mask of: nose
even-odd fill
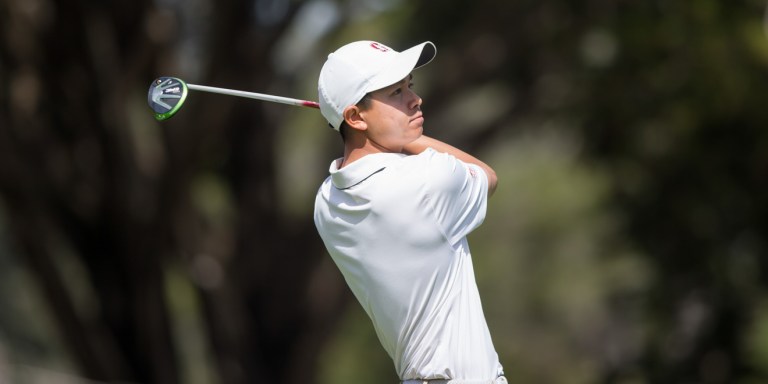
[[[422,98],[412,90],[409,90],[411,96],[410,107],[412,109],[419,109],[423,102]]]

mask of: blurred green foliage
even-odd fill
[[[415,73],[416,90],[424,99],[427,133],[478,155],[497,170],[501,185],[490,201],[486,222],[470,238],[477,278],[494,341],[511,383],[605,384],[760,383],[768,381],[768,246],[768,111],[763,90],[768,82],[768,46],[765,2],[751,0],[679,2],[659,1],[426,1],[193,2],[116,2],[113,8],[90,2],[0,0],[0,89],[0,383],[72,383],[98,381],[213,383],[242,383],[254,378],[289,383],[395,383],[397,378],[364,313],[352,299],[312,230],[312,198],[332,159],[340,155],[340,141],[315,113],[197,94],[175,120],[161,125],[151,120],[144,93],[151,77],[172,72],[188,80],[312,99],[317,73],[327,53],[350,40],[375,39],[399,49],[429,39],[439,47],[436,61]],[[68,319],[55,297],[70,300],[72,314],[89,332],[73,337],[61,323]],[[115,359],[114,366],[92,359],[77,339],[94,340]],[[55,296],[44,270],[61,279],[63,296]],[[165,305],[140,305],[151,297]]]

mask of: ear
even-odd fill
[[[347,124],[350,128],[358,130],[363,131],[367,129],[367,124],[364,118],[361,113],[362,112],[358,106],[350,106],[344,109],[342,116]]]

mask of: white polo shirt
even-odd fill
[[[330,175],[321,186],[316,197],[314,219],[322,240],[355,296],[371,319],[383,347],[393,360],[400,379],[442,379],[493,380],[502,372],[483,313],[466,236],[482,223],[486,212],[488,181],[481,167],[462,162],[451,155],[428,149],[421,154],[412,156],[390,153],[370,154],[342,168],[337,169],[338,160],[331,163]]]

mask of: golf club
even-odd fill
[[[182,106],[186,98],[189,89],[199,91],[241,97],[305,107],[319,108],[319,104],[315,102],[265,94],[212,87],[185,83],[183,80],[173,77],[160,77],[153,81],[149,88],[148,97],[148,103],[150,107],[155,113],[155,118],[159,121],[168,119],[174,115]]]

